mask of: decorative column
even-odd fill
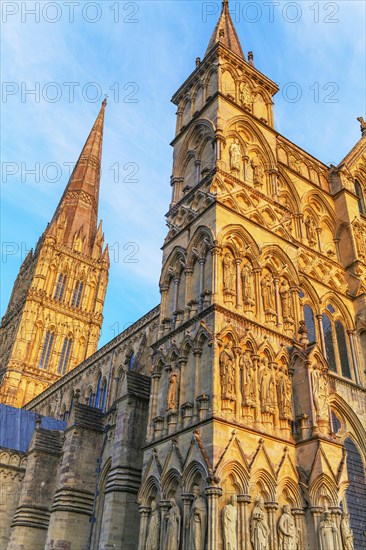
[[[303,509],[299,508],[300,509],[292,509],[291,511],[294,518],[295,523],[296,527],[296,531],[298,535],[298,548],[306,548],[306,537],[304,536],[303,523],[303,519],[305,515],[305,513]]]
[[[274,502],[269,502],[265,503],[265,505],[266,510],[267,508],[268,514],[270,533],[270,550],[277,550],[278,546],[277,539],[277,534],[275,517],[276,511],[278,507],[278,503]]]
[[[196,184],[197,186],[200,180],[200,170],[201,162],[200,160],[196,160],[194,164],[196,169]]]
[[[205,490],[207,498],[208,504],[208,518],[207,541],[207,550],[216,550],[219,546],[219,521],[218,500],[222,493],[222,489],[216,485],[209,485]],[[217,483],[220,481],[216,478],[213,482]],[[212,481],[209,477],[208,482]]]
[[[169,289],[168,285],[161,285],[160,287],[161,299],[160,318],[161,322],[165,317],[166,313],[166,307],[168,291]]]
[[[324,338],[323,323],[322,325],[323,315],[321,314],[317,314],[316,317],[318,321],[318,326],[320,337],[320,345],[323,352],[324,353],[325,353]]]
[[[164,549],[165,529],[165,518],[171,506],[171,504],[169,500],[163,500],[159,501],[159,507],[161,512],[160,531],[160,541],[159,550],[166,550]]]
[[[152,375],[151,401],[150,419],[148,427],[148,433],[150,438],[153,434],[154,430],[153,421],[157,414],[157,405],[158,391],[159,383],[161,376],[161,372],[154,372]]]
[[[201,381],[200,372],[201,374],[200,360],[202,353],[202,349],[200,348],[195,348],[193,349],[193,353],[195,360],[195,375],[194,394],[193,399],[197,404],[197,412],[197,416],[199,416],[199,410],[198,403],[196,402],[196,398],[201,394]]]
[[[201,258],[198,260],[199,266],[199,292],[200,302],[202,302],[202,300],[201,296],[203,292],[204,280],[204,268],[206,261],[206,259],[205,258]]]
[[[303,218],[304,218],[303,214],[300,213],[295,215],[295,219],[297,220],[298,224],[299,233],[301,241],[304,241],[304,237],[303,222]]]
[[[188,305],[192,298],[192,282],[193,268],[191,267],[186,267],[184,271],[186,279],[185,300],[186,304]],[[190,308],[186,306],[185,309],[185,314],[187,321],[189,318],[189,314]]]
[[[179,277],[174,277],[173,281],[174,283],[174,289],[173,308],[173,312],[176,312],[178,304],[178,295],[180,279]]]
[[[218,280],[219,275],[218,264],[219,258],[221,255],[222,249],[223,248],[215,244],[211,249],[211,253],[213,258],[213,282],[212,286],[213,292],[213,302],[217,301],[218,295],[218,285],[219,287]]]
[[[276,306],[277,326],[278,327],[282,326],[280,312],[280,304],[279,285],[279,281],[280,281],[279,277],[274,277],[275,293]]]
[[[260,318],[262,318],[264,314],[263,309],[263,305],[261,291],[260,278],[261,272],[261,268],[254,268],[253,271],[254,275],[255,291],[256,296],[257,316]]]
[[[355,379],[357,384],[360,385],[359,369],[357,357],[355,348],[354,339],[354,331],[350,330],[348,330],[351,351],[353,363]]]
[[[242,157],[244,168],[244,182],[247,183],[247,170],[249,158],[248,156],[244,156]]]
[[[238,495],[239,517],[239,550],[251,550],[249,522],[248,507],[251,501],[251,498],[249,494]]]
[[[319,247],[319,251],[322,252],[321,234],[321,228],[316,228],[317,237],[318,247]]]
[[[241,266],[241,262],[242,262],[241,258],[235,258],[236,270],[236,308],[240,310],[243,308],[242,293],[241,272],[240,268]]]
[[[314,536],[313,540],[317,548],[318,542],[318,531],[319,525],[323,511],[323,507],[319,506],[310,506],[310,510],[312,514],[313,518],[314,530]],[[314,547],[314,543],[312,546]]]
[[[144,550],[146,541],[148,525],[148,521],[151,509],[150,507],[146,506],[141,506],[139,507],[140,519],[140,528],[139,539],[138,550]]]
[[[193,495],[189,493],[182,493],[181,498],[183,502],[183,517],[182,540],[182,544],[181,546],[182,550],[186,550],[187,542],[187,530],[186,528],[188,521],[190,513],[191,506],[193,499]]]
[[[184,356],[180,356],[178,360],[180,375],[179,383],[180,387],[179,396],[179,402],[182,404],[186,402],[186,366],[188,359],[188,358]]]
[[[318,425],[317,424],[317,421],[315,411],[313,393],[311,374],[310,370],[311,368],[311,361],[307,360],[305,362],[305,366],[307,374],[308,382],[309,393],[311,410],[312,428],[314,432],[314,426]]]
[[[290,288],[294,316],[295,326],[299,326],[300,320],[302,320],[302,316],[300,312],[299,299],[299,288],[294,286]]]

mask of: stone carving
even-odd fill
[[[298,539],[295,521],[291,513],[290,505],[284,505],[283,508],[282,514],[279,520],[278,525],[279,550],[297,550]]]
[[[242,383],[242,394],[245,405],[250,406],[255,406],[256,402],[255,387],[255,366],[251,358],[251,351],[247,349],[241,357],[240,362],[240,366],[242,373],[241,381]]]
[[[342,548],[338,530],[336,524],[332,518],[330,513],[327,509],[324,513],[323,519],[320,523],[319,528],[319,550],[341,550]]]
[[[233,399],[235,396],[235,356],[232,348],[233,344],[230,340],[220,354],[219,361],[220,367],[221,389],[221,393],[222,399]]]
[[[349,514],[344,514],[343,513],[340,527],[341,529],[341,536],[344,550],[354,550],[353,533],[352,529],[350,528],[349,519]]]
[[[362,226],[361,224],[354,220],[353,224],[353,228],[356,245],[358,255],[362,258],[365,256],[365,243],[364,239],[365,231]]]
[[[252,545],[254,550],[268,550],[269,546],[269,527],[265,515],[263,498],[260,496],[255,499],[255,505],[251,516],[250,525],[251,539]]]
[[[311,373],[312,389],[314,407],[318,419],[329,419],[328,399],[328,395],[327,374],[326,376],[327,369],[323,367],[320,363],[316,363],[318,364],[314,365]]]
[[[160,523],[160,512],[155,501],[151,501],[151,513],[148,532],[146,541],[145,550],[159,550],[159,545]]]
[[[174,497],[170,499],[171,507],[166,517],[167,523],[164,550],[179,550],[180,540],[180,529],[181,517],[179,508]]]
[[[279,415],[281,419],[293,420],[292,409],[292,385],[285,366],[280,366],[278,373],[277,386],[277,396],[279,411]]]
[[[301,163],[296,157],[292,156],[290,156],[289,163],[290,167],[295,171],[299,173],[301,173]]]
[[[230,168],[234,170],[240,171],[241,163],[241,151],[240,147],[239,140],[236,138],[231,145],[229,150],[230,162]]]
[[[255,301],[255,296],[254,281],[253,281],[251,265],[248,263],[244,265],[241,273],[242,285],[242,290],[243,300],[244,304],[254,305]]]
[[[230,502],[223,508],[222,513],[222,517],[223,539],[224,543],[223,550],[237,550],[237,497],[235,494],[231,496]]]
[[[290,288],[288,282],[285,278],[281,283],[279,291],[280,295],[283,317],[284,321],[289,321],[293,319],[293,315],[292,298]]]
[[[223,276],[224,292],[235,293],[236,273],[234,260],[229,252],[226,252],[223,261]]]
[[[275,313],[276,306],[275,305],[275,289],[272,275],[269,273],[263,277],[261,281],[262,293],[263,303],[264,309],[266,313]]]
[[[253,94],[250,89],[247,83],[243,82],[241,82],[239,87],[240,97],[240,101],[244,108],[245,109],[249,111],[252,111],[253,98],[254,98]]]
[[[274,379],[272,367],[268,362],[268,358],[263,357],[261,361],[261,365],[259,371],[259,378],[260,396],[261,408],[262,412],[267,413],[273,412],[275,402],[274,401],[275,380]]]
[[[179,401],[179,372],[177,368],[174,368],[170,375],[168,395],[167,402],[167,411],[175,411],[178,409]]]
[[[308,241],[310,245],[315,245],[317,241],[316,232],[316,228],[315,223],[312,217],[308,216],[305,221],[306,234]]]
[[[206,534],[207,516],[207,507],[205,499],[201,496],[199,488],[196,484],[192,491],[194,497],[188,521],[186,528],[189,529],[188,546],[189,550],[204,550]]]

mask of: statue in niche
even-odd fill
[[[207,507],[205,499],[201,496],[199,488],[196,484],[192,490],[194,498],[192,504],[188,521],[186,528],[189,529],[188,546],[189,550],[204,550],[206,534],[207,516]]]
[[[311,373],[312,389],[313,401],[316,414],[318,418],[323,418],[327,419],[329,417],[328,404],[328,389],[326,371],[319,362],[313,368]]]
[[[223,550],[237,550],[237,498],[236,494],[232,495],[229,503],[223,508],[222,513],[222,523],[223,535],[224,543]]]
[[[260,399],[262,412],[273,412],[274,404],[274,396],[275,382],[272,367],[269,363],[267,358],[263,357],[261,361],[261,366],[259,372]]]
[[[236,293],[235,292],[236,273],[234,260],[229,252],[226,252],[223,261],[223,277],[224,291],[232,293]]]
[[[291,294],[290,287],[287,280],[285,278],[281,283],[279,291],[281,300],[283,317],[284,321],[293,319],[292,297]]]
[[[168,395],[167,402],[167,411],[175,411],[178,409],[179,395],[179,370],[175,367],[170,374],[169,385]]]
[[[269,527],[265,517],[264,504],[263,498],[260,496],[256,498],[254,508],[251,516],[250,525],[251,539],[252,545],[254,550],[268,550],[269,546]]]
[[[315,245],[317,241],[316,232],[316,228],[315,223],[312,217],[308,216],[305,221],[306,234],[308,241],[310,245]]]
[[[165,544],[164,546],[165,550],[179,550],[180,540],[180,530],[181,516],[179,508],[174,497],[170,499],[171,506],[167,515],[166,516],[167,524],[166,529],[165,540]]]
[[[255,301],[255,294],[252,274],[252,270],[251,265],[248,263],[244,265],[241,273],[242,285],[243,300],[244,304],[254,305]]]
[[[287,370],[285,366],[280,366],[278,373],[277,388],[277,394],[279,411],[279,415],[281,419],[293,420],[292,407],[292,385]]]
[[[264,309],[266,313],[275,313],[276,308],[275,303],[275,289],[272,274],[268,273],[261,279],[262,294]]]
[[[219,361],[220,367],[221,389],[222,399],[233,399],[235,396],[235,356],[232,348],[233,344],[230,340],[220,354]]]
[[[342,516],[340,528],[341,530],[341,536],[344,550],[354,550],[353,532],[351,528],[350,529],[349,518],[350,518],[349,514],[344,513]]]
[[[146,541],[145,550],[159,550],[160,521],[160,512],[156,502],[152,500],[151,505],[151,513],[148,532]]]
[[[356,244],[357,252],[360,257],[364,257],[365,255],[365,247],[364,236],[365,232],[360,224],[354,221],[353,226],[354,233]]]
[[[237,138],[235,138],[229,149],[230,163],[230,168],[234,170],[240,171],[241,165],[241,156],[242,158],[241,151],[239,141]]]
[[[246,405],[251,405],[255,404],[255,379],[253,380],[255,372],[250,350],[246,350],[241,357],[240,362],[241,375],[242,389],[242,393],[243,399]]]
[[[324,513],[323,519],[320,523],[319,528],[319,550],[341,550],[342,548],[338,530],[335,521],[331,518],[331,514],[327,509]]]
[[[296,157],[292,156],[291,156],[289,161],[290,167],[291,168],[295,171],[299,173],[301,173],[301,163]]]
[[[278,525],[279,550],[297,550],[298,540],[297,531],[295,521],[292,515],[290,506],[284,504],[282,514],[279,520]]]
[[[252,111],[252,106],[254,97],[253,94],[250,89],[249,85],[245,82],[241,82],[239,88],[240,97],[240,101],[244,108],[245,109],[249,111]]]
[[[264,171],[262,165],[256,156],[251,160],[251,164],[253,172],[253,179],[254,183],[263,183],[264,177]]]

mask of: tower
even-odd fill
[[[348,484],[345,447],[337,433],[337,406],[346,411],[354,387],[365,384],[361,367],[365,365],[364,332],[358,319],[365,306],[365,267],[362,259],[365,249],[365,233],[356,247],[353,227],[365,226],[360,207],[360,184],[355,188],[352,163],[365,164],[365,137],[358,145],[348,167],[328,167],[274,130],[273,99],[279,87],[255,67],[253,52],[244,55],[225,0],[205,55],[171,100],[177,107],[177,124],[173,147],[172,201],[167,216],[169,230],[163,246],[159,335],[153,347],[152,384],[142,483],[139,494],[140,514],[139,550],[143,550],[152,536],[160,540],[160,548],[174,547],[174,517],[181,520],[180,547],[219,550],[229,548],[317,548],[323,531],[330,526],[339,538],[341,520],[346,522],[347,501],[345,494]],[[225,514],[234,514],[237,525],[235,536],[225,528]],[[292,535],[284,543],[280,525],[291,522]],[[236,538],[224,546],[228,536]],[[362,400],[362,388],[355,389]]]
[[[104,116],[106,101],[104,101],[54,215],[37,244],[35,251],[31,251],[25,259],[15,282],[7,310],[2,320],[0,341],[1,369],[1,380],[0,401],[11,406],[21,407],[96,351],[102,323],[102,313],[107,285],[109,264],[108,246],[104,248],[104,238],[101,221],[97,226]]]

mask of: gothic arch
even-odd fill
[[[296,205],[295,212],[296,214],[301,212],[301,200],[299,195],[295,186],[285,171],[280,165],[278,168],[279,175],[280,173],[280,178],[282,178],[290,192],[290,195],[292,199],[294,204]]]
[[[182,480],[183,492],[188,492],[188,493],[192,492],[192,488],[194,484],[200,485],[200,482],[204,484],[204,480],[208,477],[208,473],[206,467],[201,463],[195,460],[189,463],[189,465],[184,467],[183,475],[182,476]]]
[[[233,476],[237,485],[239,490],[239,494],[249,494],[249,473],[245,469],[241,463],[235,460],[232,460],[220,466],[217,472],[217,476],[222,480],[224,480],[230,476]]]
[[[350,435],[356,445],[359,449],[366,468],[366,431],[353,409],[350,406],[339,394],[331,394],[329,398],[331,408],[337,413],[346,421],[345,433],[346,435],[341,439],[345,439]]]
[[[271,268],[271,272],[276,272],[284,276],[288,275],[292,284],[299,285],[299,276],[297,271],[294,266],[293,262],[285,252],[281,249],[279,245],[275,244],[271,244],[264,247],[263,248],[261,256],[261,260],[263,267]],[[278,271],[282,266],[282,270],[285,266],[289,269],[284,273],[279,273]],[[274,266],[272,262],[272,258],[275,258],[280,265]]]
[[[154,476],[149,476],[147,480],[143,483],[141,489],[139,493],[139,500],[142,506],[149,506],[151,502],[157,495],[161,495],[162,493],[159,479]]]
[[[314,210],[314,206],[320,206],[323,213],[322,214],[318,213],[316,215],[319,222],[327,215],[332,225],[333,229],[333,233],[335,233],[336,221],[336,216],[334,211],[328,202],[318,190],[312,190],[304,194],[301,199],[302,204],[304,204],[308,210],[309,207],[316,213],[316,207]]]
[[[162,270],[160,281],[161,286],[169,283],[171,279],[174,275],[173,274],[174,271],[177,271],[176,275],[177,277],[184,267],[186,263],[186,252],[184,248],[177,246],[172,250],[167,259]]]
[[[290,498],[291,500],[290,505],[291,503],[292,508],[298,508],[298,509],[303,507],[303,500],[301,494],[300,488],[297,482],[296,482],[291,478],[285,477],[280,480],[277,489],[277,496],[276,501],[279,501],[280,496],[287,493],[287,499]]]
[[[163,497],[166,499],[172,498],[179,489],[181,482],[181,473],[174,468],[170,468],[161,478],[160,483],[162,491]],[[174,494],[171,494],[173,490]]]
[[[343,321],[346,325],[346,329],[351,330],[355,330],[354,323],[347,307],[343,302],[336,294],[331,292],[328,292],[321,297],[321,311],[324,312],[327,310],[327,305],[330,304],[335,306],[339,311],[341,316],[335,314],[335,318]]]
[[[334,480],[324,473],[321,473],[311,484],[309,488],[309,495],[313,506],[324,506],[324,499],[329,500],[328,505],[329,507],[333,506],[336,507],[339,505],[339,499],[338,494],[337,487]]]
[[[191,239],[187,247],[186,258],[187,256],[187,267],[192,268],[198,256],[195,253],[195,248],[203,258],[207,254],[214,241],[213,236],[211,229],[206,226],[199,226],[196,230]]]
[[[230,242],[233,249],[236,243],[237,254],[240,248],[246,255],[247,257],[252,259],[254,268],[258,266],[258,259],[260,255],[260,250],[256,242],[247,230],[240,225],[235,224],[231,225],[228,225],[221,229],[217,237],[219,245],[225,246]]]
[[[250,480],[250,484],[253,488],[258,485],[260,486],[262,491],[266,497],[266,501],[270,502],[274,502],[276,497],[276,482],[274,478],[264,469],[261,468],[251,473]]]

